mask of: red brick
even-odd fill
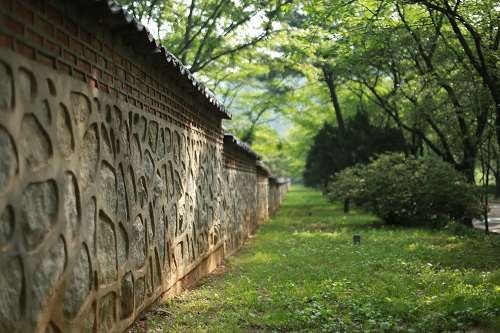
[[[108,87],[108,86],[102,83],[99,83],[99,87],[98,88],[102,91],[106,93],[108,93],[109,92]]]
[[[106,58],[108,58],[108,60],[112,58],[113,57],[113,53],[112,49],[105,45],[103,45],[103,52]]]
[[[124,84],[124,89],[127,93],[131,94],[129,93],[132,93],[132,87],[130,85],[126,84]]]
[[[124,58],[123,63],[125,70],[130,71],[131,71],[131,64],[126,58],[125,60]]]
[[[94,63],[98,62],[97,61],[97,53],[91,49],[87,47],[86,46],[84,53],[84,55],[86,58]]]
[[[116,75],[117,73],[117,68],[115,64],[110,61],[108,61],[108,69],[109,69],[111,73]]]
[[[105,81],[110,84],[113,84],[113,80],[114,81],[112,76],[107,73],[103,73],[103,77],[104,81]]]
[[[123,60],[122,56],[116,52],[113,52],[113,59],[114,63],[119,64],[117,65],[121,65]]]
[[[34,20],[33,21],[34,17],[33,12],[27,8],[22,4],[18,2],[16,2],[15,5],[15,15],[19,18],[23,20],[24,22],[28,22],[31,24],[33,24]]]
[[[87,82],[91,87],[98,88],[98,85],[97,80],[89,76],[88,78],[87,76]]]
[[[14,44],[13,39],[12,37],[7,35],[0,31],[0,47],[8,48],[13,50],[14,48]]]
[[[92,68],[92,72],[91,72],[93,77],[100,78],[102,78],[103,74],[102,76],[102,72],[98,67],[97,69],[94,65]]]
[[[78,70],[74,69],[73,72],[73,76],[74,78],[83,82],[85,82],[85,74],[82,72]]]
[[[26,34],[29,40],[30,40],[39,46],[43,46],[43,37],[40,35],[31,30],[28,29]]]
[[[38,55],[38,62],[45,65],[55,69],[56,68],[55,64],[55,60],[54,58],[50,56],[40,52]]]
[[[90,62],[84,60],[80,58],[78,58],[78,67],[84,71],[88,73],[90,73],[91,69],[91,65]]]
[[[117,76],[122,79],[125,79],[126,77],[126,72],[121,68],[117,68]]]
[[[66,19],[65,24],[66,31],[67,31],[72,35],[75,37],[78,37],[78,28],[76,24],[72,21],[68,19]]]
[[[64,63],[60,62],[58,62],[58,71],[64,73],[68,75],[71,75],[71,66],[68,65]]]
[[[59,29],[57,29],[56,32],[56,38],[58,41],[66,46],[69,46],[69,35],[67,34],[63,31]]]
[[[49,19],[58,24],[58,25],[62,25],[62,16],[61,12],[57,9],[50,5],[48,5],[48,9],[47,12]]]
[[[91,46],[98,51],[101,51],[102,49],[102,43],[97,39],[91,36]]]
[[[4,27],[13,32],[17,34],[22,35],[23,33],[23,24],[15,20],[10,17],[6,16],[4,16],[3,19],[3,23]]]
[[[105,60],[102,56],[98,55],[97,58],[97,64],[103,68],[106,68],[106,63],[107,65],[106,58]]]
[[[50,41],[46,40],[46,46],[47,50],[48,50],[54,54],[58,56],[62,55],[61,54],[61,47],[58,45]]]
[[[79,28],[80,32],[80,39],[84,42],[88,44],[92,43],[91,42],[91,37],[90,33],[86,30],[83,28],[81,27]]]
[[[110,87],[109,90],[109,94],[114,97],[118,97],[118,91],[115,89]]]
[[[84,45],[76,39],[75,38],[71,38],[70,43],[70,47],[75,54],[83,55],[84,51]]]
[[[146,75],[144,71],[140,70],[139,75],[138,75],[141,80],[144,81],[145,81]]]
[[[38,16],[35,19],[35,27],[40,31],[38,32],[42,32],[47,36],[53,37],[54,32],[54,28],[53,24]]]
[[[77,61],[77,57],[73,54],[65,50],[63,52],[63,58],[71,63],[72,65],[76,65]]]
[[[6,11],[11,11],[12,9],[12,5],[10,0],[0,0],[0,7],[4,9]]]
[[[18,42],[17,45],[17,51],[18,53],[27,57],[33,60],[35,60],[35,50],[27,45],[20,42]]]
[[[30,0],[29,2],[31,7],[37,10],[37,11],[44,12],[44,1],[36,0]]]
[[[128,72],[126,72],[125,75],[126,81],[130,83],[135,85],[135,77],[131,74]]]

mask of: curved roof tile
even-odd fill
[[[203,83],[197,81],[186,66],[155,39],[146,27],[135,19],[125,8],[114,0],[77,0],[87,14],[94,16],[101,24],[108,26],[112,33],[116,35],[122,35],[125,41],[130,44],[136,53],[144,55],[158,68],[168,70],[167,74],[171,79],[178,80],[178,83],[187,89],[191,89],[193,93],[200,102],[208,104],[212,110],[220,114],[221,118],[232,119],[232,115],[230,111],[224,107],[210,90],[205,87]]]

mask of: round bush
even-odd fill
[[[386,154],[366,165],[359,165],[346,169],[335,175],[327,194],[331,201],[342,201],[348,199],[369,211],[387,223],[397,225],[421,225],[440,226],[451,220],[465,224],[471,224],[472,219],[480,216],[481,212],[478,188],[464,180],[464,176],[450,165],[439,158],[430,156],[405,158],[403,154]]]

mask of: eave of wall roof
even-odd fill
[[[83,10],[84,13],[93,17],[101,24],[108,27],[114,35],[121,35],[126,43],[130,44],[136,53],[144,56],[155,66],[164,72],[170,78],[174,80],[184,88],[190,90],[200,103],[208,104],[209,108],[220,116],[225,119],[232,119],[232,115],[230,111],[223,106],[216,98],[213,93],[202,84],[195,79],[186,66],[155,39],[146,27],[135,19],[133,15],[126,10],[123,6],[113,0],[77,0]]]
[[[257,160],[262,160],[261,156],[256,153],[256,152],[252,150],[248,144],[242,141],[235,136],[227,132],[224,136],[224,143],[228,144],[232,144],[251,156],[252,157]]]

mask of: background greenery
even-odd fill
[[[328,203],[321,193],[294,186],[287,196],[278,214],[266,222],[240,251],[212,274],[178,297],[147,314],[131,328],[130,332],[384,332],[500,332],[500,235],[491,235],[456,224],[450,224],[444,229],[390,227],[370,215],[354,211],[345,216],[340,207]],[[353,234],[361,235],[361,245],[353,244]]]

